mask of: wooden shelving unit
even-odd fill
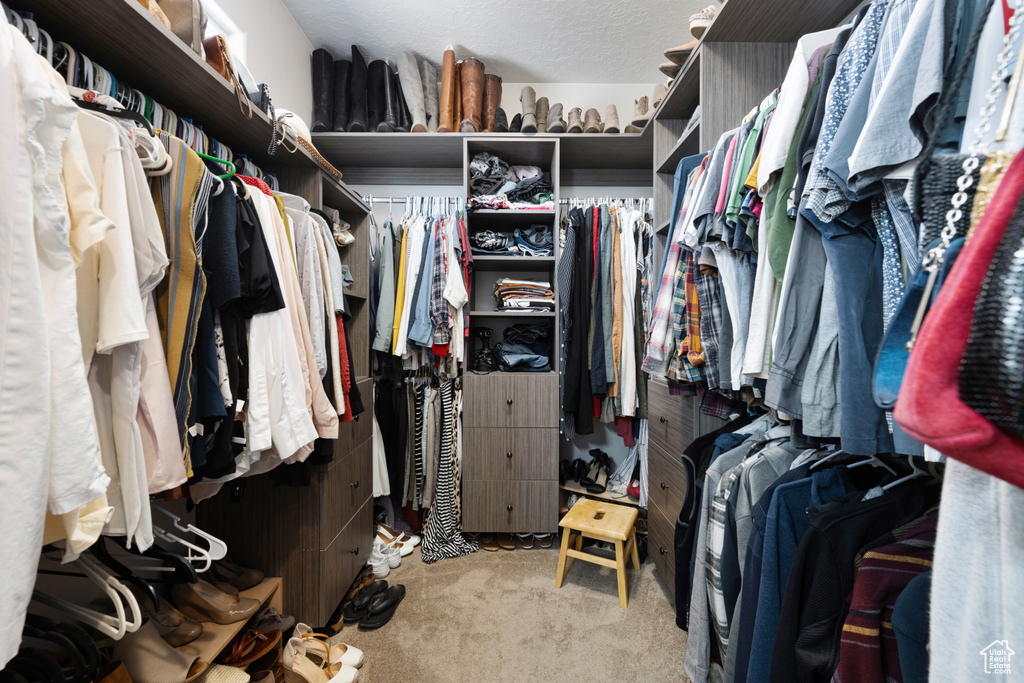
[[[628,494],[624,497],[615,497],[606,491],[606,492],[598,494],[589,493],[586,488],[575,482],[568,481],[559,487],[563,491],[576,494],[584,497],[607,501],[619,504],[630,505],[638,507],[640,506],[638,499]]]
[[[511,310],[496,310],[492,311],[482,310],[473,310],[469,311],[469,317],[516,318],[554,318],[557,314],[553,311],[517,311],[513,309]]]
[[[700,124],[698,123],[687,129],[681,136],[676,144],[669,153],[661,162],[657,170],[658,173],[674,173],[675,168],[679,161],[685,157],[690,156],[699,152],[699,142]]]
[[[230,643],[246,624],[248,620],[243,620],[235,623],[223,625],[212,622],[202,622],[203,632],[199,638],[178,648],[182,652],[191,655],[195,655],[207,663],[212,663]],[[276,577],[268,577],[255,587],[240,592],[240,597],[249,598],[259,600],[263,607],[272,607],[283,613],[282,598],[282,578]]]

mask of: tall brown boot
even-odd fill
[[[452,131],[458,131],[462,120],[463,113],[462,90],[461,77],[462,61],[456,64],[454,87],[454,101],[452,127]]]
[[[483,126],[489,132],[495,132],[496,114],[496,110],[501,106],[502,88],[502,80],[499,76],[492,74],[485,74],[485,81],[483,115]]]
[[[453,128],[453,117],[455,104],[456,70],[455,55],[453,50],[449,49],[444,52],[443,61],[439,108],[439,117],[437,132],[451,132]]]
[[[479,132],[482,128],[482,115],[485,85],[484,65],[480,61],[473,58],[468,58],[463,61],[461,69],[461,77],[463,116],[461,121],[460,132]]]

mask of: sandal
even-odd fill
[[[215,661],[220,664],[238,668],[244,668],[271,652],[279,645],[281,638],[281,630],[275,630],[264,633],[256,629],[249,629],[239,634]]]
[[[480,534],[477,540],[481,549],[488,551],[498,551],[500,547],[495,539],[494,535],[488,534]]]
[[[497,544],[503,549],[512,551],[516,549],[516,540],[514,535],[510,533],[497,534]]]
[[[332,645],[330,637],[323,634],[314,633],[310,627],[302,622],[296,625],[295,633],[305,641],[307,657],[318,663],[327,658],[328,649],[330,653],[330,664],[335,665],[346,665],[355,668],[359,668],[363,665],[364,656],[363,652],[357,648],[343,643]]]
[[[405,597],[406,591],[404,585],[397,584],[376,596],[366,615],[359,623],[360,630],[371,630],[379,628],[387,624],[393,616],[398,606]]]
[[[551,548],[553,544],[554,534],[548,533],[543,534],[536,534],[535,537],[537,541],[540,548]]]
[[[349,623],[357,622],[365,616],[372,600],[376,595],[386,590],[388,586],[386,581],[378,580],[369,586],[359,591],[343,611],[343,616],[344,622]]]
[[[517,534],[520,540],[523,549],[534,549],[534,535],[530,533],[520,533],[522,534]]]
[[[306,656],[307,652],[304,639],[297,637],[292,637],[284,648],[283,662],[286,683],[353,683],[358,679],[359,671],[355,668],[344,665],[336,667],[325,661],[319,666]]]

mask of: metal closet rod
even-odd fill
[[[416,197],[381,197],[374,196],[366,198],[370,201],[377,203],[385,203],[404,204],[419,199]],[[460,201],[464,199],[463,197],[438,197],[426,197],[426,199],[437,199],[453,201],[458,200]]]

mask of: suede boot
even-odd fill
[[[412,125],[412,117],[406,101],[400,78],[397,73],[393,73],[393,81],[395,85],[396,105],[396,125],[395,132],[410,132]]]
[[[600,133],[603,129],[600,118],[599,112],[593,108],[589,108],[584,115],[584,133]]]
[[[483,114],[483,126],[489,132],[494,132],[496,123],[495,118],[496,112],[501,103],[502,89],[502,80],[499,76],[492,74],[485,74],[485,80]]]
[[[349,60],[335,60],[334,65],[334,92],[333,115],[333,132],[346,132],[350,119],[351,102],[350,87],[352,65]]]
[[[421,64],[421,74],[423,86],[425,108],[425,112],[427,117],[427,132],[437,132],[438,128],[439,109],[438,92],[438,76],[436,68],[429,62],[425,60]]]
[[[524,86],[522,90],[520,99],[522,106],[522,133],[537,133],[536,103],[536,94],[533,88],[529,86]]]
[[[351,107],[350,111],[349,132],[366,132],[368,128],[368,69],[366,61],[357,47],[352,45],[352,72],[350,82],[350,97]]]
[[[666,95],[668,91],[668,87],[663,84],[657,84],[654,89],[653,95],[651,101],[651,115],[658,108]]]
[[[547,124],[549,109],[549,102],[547,97],[541,97],[537,99],[536,105],[537,133],[543,133],[547,132]]]
[[[495,109],[494,120],[494,126],[493,131],[500,133],[509,132],[509,126],[507,116],[502,108],[499,107]]]
[[[394,132],[397,125],[397,99],[393,74],[390,66],[384,60],[373,60],[368,67],[368,91],[369,125],[371,131],[380,132]]]
[[[411,121],[410,131],[418,133],[427,132],[425,101],[422,83],[422,78],[416,58],[411,52],[403,51],[400,55],[398,61],[398,72],[401,83],[401,92],[411,116]]]
[[[613,104],[609,104],[606,109],[604,132],[606,133],[615,134],[620,132],[618,116],[616,106]]]
[[[546,132],[551,133],[566,133],[566,122],[562,119],[563,107],[562,103],[556,103],[550,106],[547,116]]]
[[[521,132],[522,126],[522,115],[518,113],[513,116],[513,118],[509,125],[509,132],[516,133]]]
[[[453,117],[455,105],[456,70],[455,55],[453,50],[448,49],[444,52],[442,68],[439,107],[439,118],[437,128],[438,132],[446,133],[453,131]]]
[[[568,116],[568,124],[567,133],[583,133],[583,126],[581,118],[582,112],[581,108],[575,107],[570,110]]]
[[[322,132],[331,131],[333,124],[334,76],[334,60],[330,53],[323,49],[315,49],[311,56],[312,89],[313,95],[313,117],[311,132]]]
[[[632,121],[632,125],[642,128],[650,118],[651,114],[648,110],[648,96],[642,96],[639,100],[635,100],[635,109]]]
[[[484,99],[485,82],[484,65],[480,61],[473,58],[467,58],[462,62],[461,78],[463,115],[460,126],[460,132],[477,132],[482,130],[483,122],[482,118]]]

